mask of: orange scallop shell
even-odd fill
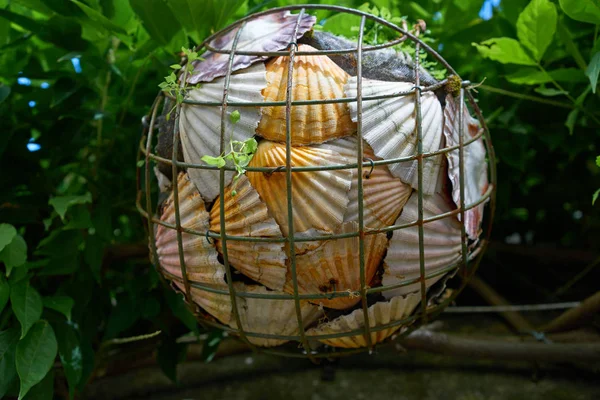
[[[351,119],[349,109],[346,103],[329,103],[291,106],[291,145],[302,145],[318,143],[351,134],[356,130],[356,125]],[[344,85],[350,76],[332,61],[329,57],[317,55],[299,55],[294,57],[292,96],[292,101],[343,99],[344,95]],[[263,90],[264,99],[266,101],[286,101],[289,63],[289,56],[282,56],[273,59],[266,64],[268,86]],[[282,106],[268,106],[262,108],[262,118],[256,131],[261,136],[269,140],[285,142],[286,138],[286,108]],[[315,51],[317,50],[307,45],[299,45],[298,51]]]

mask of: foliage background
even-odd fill
[[[146,257],[144,225],[135,208],[136,154],[141,131],[140,120],[147,112],[170,65],[177,61],[180,47],[190,47],[227,22],[259,10],[299,2],[271,0],[78,0],[0,0],[0,217],[0,337],[0,397],[6,395],[29,399],[76,396],[89,381],[102,374],[104,356],[124,338],[162,331],[156,347],[158,363],[172,379],[186,348],[174,340],[187,333],[202,334],[178,296],[162,285]],[[598,205],[592,206],[592,195],[600,185],[597,163],[600,110],[596,85],[600,61],[600,8],[598,0],[532,0],[529,20],[518,21],[529,0],[428,0],[418,2],[387,0],[358,1],[348,0],[324,0],[320,3],[366,7],[387,17],[407,16],[410,23],[419,18],[426,20],[432,44],[465,79],[480,83],[479,102],[489,124],[498,158],[498,207],[493,234],[494,241],[548,248],[591,250],[600,242]],[[594,288],[593,284],[559,294],[549,288],[535,300],[581,298]],[[351,34],[344,20],[322,11],[317,16],[326,29]],[[579,271],[572,269],[548,271],[550,285],[559,286]],[[500,276],[497,265],[485,266]],[[215,349],[206,348],[207,360]],[[484,44],[490,38],[506,38]]]

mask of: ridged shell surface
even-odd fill
[[[220,294],[194,287],[190,287],[191,299],[193,302],[219,321],[224,324],[229,324],[232,318],[232,306],[229,294]],[[184,281],[180,279],[176,279],[172,281],[182,293],[185,293]],[[217,289],[228,291],[228,286],[225,284],[217,287]]]
[[[389,301],[376,303],[368,308],[369,322],[369,328],[375,328],[407,318],[413,311],[419,303],[421,299],[419,295],[415,294],[407,294],[409,295],[395,297]],[[309,335],[321,335],[342,333],[349,332],[359,329],[364,329],[365,324],[363,308],[352,311],[354,312],[337,318],[329,322],[320,325],[307,331],[307,338],[311,339]],[[357,335],[344,337],[318,340],[330,346],[346,348],[357,348],[369,346],[363,333]],[[371,331],[371,341],[373,345],[383,341],[405,326],[400,324],[384,329]]]
[[[332,292],[341,292],[348,291],[354,294],[347,297],[337,297],[330,299],[309,300],[322,306],[337,309],[345,309],[353,306],[360,301],[360,295],[355,293],[360,291],[361,286],[359,248],[359,237],[346,238],[329,240],[317,249],[296,257],[296,270],[299,294],[324,294]],[[365,278],[368,286],[380,264],[388,242],[386,234],[379,234],[365,235],[364,242]],[[347,233],[358,232],[358,222],[348,222],[343,224],[340,233]],[[293,293],[291,269],[288,274],[288,280],[285,287],[286,293]]]
[[[303,145],[319,143],[351,134],[356,130],[356,124],[351,120],[348,105],[344,103],[329,103],[292,106],[290,115],[291,125],[291,145]],[[299,55],[294,57],[293,80],[291,94],[292,101],[344,99],[344,85],[350,76],[326,56],[314,55]],[[263,91],[266,102],[275,101],[286,101],[289,64],[289,56],[275,58],[267,63],[267,75],[268,87]],[[262,108],[262,118],[257,129],[259,135],[269,140],[282,142],[286,142],[286,108],[282,106],[269,106]],[[298,51],[315,51],[317,50],[307,45],[300,45]]]
[[[282,238],[282,233],[275,220],[270,214],[265,204],[260,198],[257,191],[253,188],[246,176],[242,175],[237,182],[234,182],[227,187],[224,194],[225,222],[225,230],[227,235],[249,237],[274,238]],[[252,242],[227,239],[228,260],[238,271],[274,290],[282,290],[285,282],[287,269],[286,264],[286,256],[283,242]],[[221,233],[220,218],[220,206],[221,198],[217,198],[210,213],[210,230],[217,233]],[[222,253],[222,240],[216,240],[217,249]],[[232,194],[232,190],[236,191],[235,197]]]
[[[227,288],[224,278],[225,270],[218,260],[218,254],[213,245],[208,242],[204,235],[196,235],[183,232],[182,237],[183,253],[187,275],[190,281],[206,284],[220,288]],[[209,226],[209,216],[202,199],[186,173],[180,173],[177,180],[179,197],[180,222],[182,227],[202,232],[207,231]],[[183,283],[176,230],[158,224],[156,231],[156,247],[160,265],[183,291]],[[225,296],[212,293],[199,289],[192,289],[193,301],[223,322],[228,322],[229,314],[223,311],[232,305],[227,306]],[[172,193],[165,203],[163,212],[160,219],[165,222],[175,224],[175,214],[174,197]]]
[[[424,245],[425,275],[433,273],[437,270],[447,267],[461,260],[462,253],[460,224],[456,216],[452,215],[438,220],[423,223]],[[395,230],[391,239],[386,257],[384,261],[384,272],[382,282],[384,286],[397,284],[406,280],[420,277],[420,260],[418,227],[416,226]],[[449,197],[441,193],[437,193],[423,198],[423,219],[431,218],[453,210],[454,206]],[[398,225],[411,223],[418,219],[418,195],[414,192],[395,224]],[[421,284],[418,282],[383,292],[383,295],[387,298],[420,290]],[[426,280],[427,289],[444,275],[439,275]]]
[[[179,122],[182,147],[185,161],[189,163],[204,164],[200,159],[205,155],[216,157],[221,154],[221,106],[205,106],[183,103]],[[264,100],[261,92],[266,86],[266,74],[264,64],[259,63],[249,68],[231,76],[228,94],[228,102],[255,102],[260,103]],[[260,118],[260,107],[240,107],[228,106],[225,121],[225,151],[227,151],[230,139],[234,140],[243,141],[253,137]],[[188,168],[189,174],[205,201],[211,202],[219,195],[220,171]],[[209,83],[202,84],[200,88],[189,91],[188,100],[199,101],[222,102],[225,79],[221,78]],[[240,119],[236,124],[232,123],[229,116],[234,111],[239,111]],[[234,172],[229,171],[225,172],[225,185],[230,183]]]
[[[412,187],[392,175],[386,165],[377,165],[372,168],[363,166],[363,218],[365,227],[375,229],[392,225],[408,200],[412,192]],[[339,139],[322,145],[337,152],[348,158],[348,163],[356,163],[357,155],[357,144],[356,137]],[[352,169],[353,176],[352,183],[349,193],[349,202],[343,222],[359,221],[358,197],[358,169]],[[363,160],[370,159],[374,161],[381,160],[374,155],[372,148],[364,142],[363,149]]]
[[[465,177],[464,182],[465,207],[479,200],[486,191],[488,186],[486,151],[481,138],[463,147]],[[444,133],[448,148],[460,144],[458,113],[460,108],[453,96],[447,95],[444,113]],[[458,149],[447,153],[449,168],[448,174],[452,183],[452,197],[456,205],[460,204],[460,154]],[[465,211],[465,225],[467,233],[470,239],[477,240],[480,233],[485,201],[481,204]],[[481,129],[477,120],[471,117],[465,104],[463,118],[463,144],[478,134]]]
[[[330,170],[328,171],[295,171],[291,173],[294,234],[300,238],[333,233],[340,229],[348,202],[348,194],[353,176],[351,170]],[[281,172],[266,173],[260,172],[247,172],[248,179],[257,191],[285,236],[289,233],[287,200],[286,175],[284,168]],[[292,147],[290,160],[293,167],[338,165],[346,163],[346,158],[334,151],[317,145],[308,147]],[[254,167],[286,167],[286,145],[264,140],[259,143],[257,151],[248,166]],[[302,252],[315,247],[315,242],[296,242],[296,252]]]
[[[271,299],[244,297],[238,297],[238,310],[243,330],[247,332],[288,336],[299,335],[295,304],[294,300],[283,299],[277,300]],[[304,328],[310,325],[322,315],[322,311],[317,307],[305,301],[300,301],[301,312]],[[283,294],[280,292],[271,291],[261,286],[236,283],[236,291],[261,294]],[[276,346],[287,342],[286,340],[271,338],[261,338],[248,335],[248,340],[255,345],[269,347]],[[232,319],[230,325],[235,328],[237,327],[236,320]]]
[[[238,40],[236,51],[257,52],[269,52],[282,50],[312,28],[316,21],[316,17],[304,14],[300,19],[295,37],[294,33],[299,15],[292,14],[288,11],[282,11],[251,19],[247,22]],[[207,51],[201,55],[203,59],[194,63],[194,72],[187,80],[192,84],[211,81],[215,78],[225,76],[227,71],[229,60],[229,54]],[[211,47],[221,50],[231,50],[235,38],[240,28],[236,27],[228,32],[213,39],[210,43]],[[235,55],[233,60],[232,71],[237,71],[266,58],[261,56],[251,55]]]
[[[363,100],[362,129],[362,136],[373,149],[376,156],[386,160],[395,158],[412,156],[418,154],[417,139],[415,101],[415,95],[411,95],[375,100]],[[426,92],[421,95],[421,102],[423,153],[433,152],[439,150],[442,144],[442,136],[443,115],[441,105],[434,93]],[[415,86],[411,83],[401,82],[391,82],[363,79],[362,84],[362,98],[369,96],[386,95],[410,91]],[[430,194],[434,192],[442,159],[441,154],[423,159],[423,193]],[[393,175],[418,190],[418,164],[415,160],[387,165]],[[357,97],[357,77],[351,77],[345,87],[346,97]],[[349,106],[353,122],[357,122],[357,102],[350,102]]]

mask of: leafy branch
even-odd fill
[[[205,155],[200,159],[209,165],[217,166],[219,168],[224,167],[229,161],[234,165],[237,175],[233,178],[232,187],[234,187],[238,179],[246,172],[246,168],[248,165],[257,149],[258,145],[257,141],[253,138],[250,138],[244,141],[230,140],[230,151],[214,158],[214,156]],[[240,112],[236,110],[230,114],[230,120],[234,125],[238,123],[240,119]],[[234,188],[231,193],[234,197],[237,193]]]
[[[198,84],[193,86],[189,86],[187,80],[187,76],[193,72],[194,68],[193,62],[199,60],[204,60],[192,49],[188,49],[182,46],[181,50],[187,60],[184,66],[178,64],[174,64],[169,67],[174,70],[169,75],[165,77],[165,80],[158,85],[164,93],[176,100],[175,104],[171,110],[166,115],[167,120],[169,120],[172,112],[175,108],[183,103],[188,93],[192,89],[198,89],[202,85]],[[182,82],[178,82],[177,72],[183,72]]]

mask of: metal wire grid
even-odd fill
[[[424,88],[420,85],[419,54],[422,48],[446,68],[449,74],[458,76],[456,72],[439,54],[413,34],[385,20],[361,11],[333,5],[306,5],[280,7],[250,15],[207,38],[196,50],[206,49],[215,53],[230,54],[222,101],[212,102],[184,100],[185,104],[221,107],[220,152],[225,149],[225,121],[227,106],[245,107],[286,106],[286,167],[248,167],[246,171],[286,174],[287,205],[289,233],[287,237],[269,238],[233,236],[226,234],[224,201],[220,202],[220,233],[198,231],[181,226],[178,188],[176,182],[177,168],[196,168],[220,171],[220,198],[224,196],[226,170],[235,170],[228,166],[222,168],[178,161],[180,103],[176,108],[173,141],[173,154],[170,160],[151,153],[158,108],[165,95],[161,92],[153,104],[149,124],[143,131],[138,160],[144,159],[144,189],[142,189],[142,169],[138,168],[138,191],[136,206],[147,221],[150,247],[155,262],[159,264],[154,235],[154,223],[177,231],[178,248],[186,302],[203,326],[218,328],[237,335],[253,349],[258,350],[247,337],[300,341],[305,351],[289,351],[261,348],[263,352],[294,357],[307,357],[314,361],[324,357],[333,357],[364,351],[364,349],[341,349],[331,348],[327,351],[316,352],[309,347],[308,339],[329,339],[363,335],[370,351],[374,348],[370,333],[398,326],[412,325],[405,333],[416,327],[417,319],[423,323],[443,310],[464,288],[469,278],[475,271],[489,239],[495,207],[496,172],[494,152],[487,127],[473,96],[468,90],[469,82],[462,82],[458,98],[459,145],[423,154],[422,131],[421,94],[444,86],[448,80]],[[417,135],[417,154],[388,160],[364,161],[362,140],[357,140],[357,163],[308,167],[291,167],[291,107],[314,104],[357,102],[357,137],[362,138],[362,101],[398,97],[415,94],[415,104]],[[423,159],[455,150],[459,151],[459,169],[460,201],[457,209],[425,219],[423,213],[423,192],[418,190],[418,219],[410,223],[366,230],[364,226],[363,182],[363,168],[418,160],[418,186],[423,186]],[[319,9],[352,14],[361,17],[357,48],[338,50],[299,51],[295,38],[284,51],[270,52],[236,51],[239,38],[246,24],[250,19],[277,12],[299,10],[293,38],[297,36],[300,20],[306,11]],[[294,237],[292,198],[292,173],[304,171],[324,171],[339,169],[356,169],[358,173],[358,201],[359,232],[303,237]],[[355,293],[334,291],[329,293],[299,294],[296,270],[295,242],[331,240],[358,236],[359,244],[361,290]],[[294,294],[268,294],[235,292],[227,247],[227,240],[255,242],[289,242],[289,257]],[[298,55],[329,55],[355,53],[357,62],[357,98],[292,101],[294,57]],[[391,285],[368,288],[365,271],[364,236],[403,229],[418,225],[420,265],[420,276]],[[463,222],[465,210],[476,207],[489,199],[489,209],[486,213],[485,231],[477,246],[468,254],[466,228],[461,222],[462,261],[426,275],[425,269],[423,224],[458,214]],[[254,103],[248,102],[227,102],[234,55],[289,56],[286,101]],[[362,53],[393,46],[408,39],[415,43],[414,69],[416,78],[415,85],[410,91],[378,96],[362,96]],[[364,324],[363,328],[341,333],[306,336],[299,300],[328,299],[361,295]],[[280,335],[244,331],[237,306],[237,297],[279,300],[294,299],[299,335]],[[229,290],[224,290],[188,280],[183,250],[182,232],[221,240],[223,261]],[[367,295],[406,286],[420,281],[421,308],[409,317],[374,327],[370,326],[367,301]],[[486,192],[473,204],[465,204],[464,159],[464,147],[483,137],[487,152],[490,183]],[[152,205],[150,160],[172,165],[175,224],[166,223],[155,217]],[[237,329],[216,322],[204,316],[198,306],[193,303],[190,291],[191,287],[210,292],[229,296]],[[427,308],[425,280],[456,271],[461,271],[462,283],[452,296],[435,306]],[[363,47],[364,26],[368,18],[401,34],[398,39],[379,45]],[[464,142],[462,124],[465,94],[483,129],[474,137]],[[214,39],[232,30],[239,26],[230,50],[215,49],[208,44]],[[158,265],[162,274],[170,280],[179,279]],[[184,74],[181,81],[183,85],[187,78]],[[141,204],[145,196],[145,209]]]

